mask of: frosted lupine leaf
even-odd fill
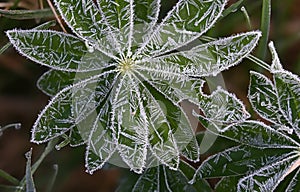
[[[95,120],[92,125],[92,128],[88,127],[90,132],[87,145],[86,156],[86,167],[88,172],[92,173],[96,170],[102,168],[103,165],[109,160],[116,150],[117,144],[115,133],[109,128],[112,124],[110,111],[112,110],[112,93],[115,92],[116,87],[115,84],[119,83],[119,79],[115,78],[115,74],[112,73],[103,78],[98,82],[95,89],[95,100],[98,104],[96,113],[93,109],[93,116],[95,116]],[[85,108],[91,104],[87,100],[81,104],[84,110],[90,110]],[[82,100],[79,93],[78,101]],[[85,124],[81,124],[82,128],[86,127]],[[79,115],[83,112],[78,111]],[[79,103],[75,102],[75,106]],[[87,92],[85,95],[89,95]]]
[[[76,122],[77,117],[75,117],[73,112],[72,105],[72,101],[74,93],[71,91],[80,87],[86,86],[90,83],[93,84],[98,81],[97,79],[105,74],[99,74],[101,75],[94,76],[86,80],[65,88],[61,91],[54,97],[51,100],[48,104],[42,111],[39,115],[33,127],[32,134],[32,142],[40,143],[48,141],[51,139],[61,135],[70,130],[76,126]]]
[[[231,148],[238,145],[239,144],[235,142],[224,137],[217,137],[216,140],[213,141],[213,145],[211,145],[209,149],[202,154],[204,155],[208,155],[215,154],[229,148]],[[207,141],[211,138],[206,138],[208,133],[205,131],[203,132],[197,132],[197,133],[196,137],[200,147],[207,144]]]
[[[132,44],[133,45],[132,50],[137,49],[137,45],[139,45],[143,43],[146,39],[150,37],[155,28],[156,23],[157,25],[160,10],[160,6],[161,0],[135,0],[134,3],[134,17],[135,15],[134,22],[134,26]]]
[[[178,104],[175,104],[170,100],[166,98],[165,99],[165,95],[159,92],[145,82],[144,82],[151,93],[152,93],[156,100],[158,100],[160,104],[164,107],[162,111],[165,117],[166,122],[171,129],[172,131],[173,137],[175,138],[178,149],[185,157],[193,161],[197,161],[199,158],[199,149],[194,133],[193,129],[188,121],[186,114],[181,109]]]
[[[219,87],[219,88],[210,95],[200,95],[199,102],[200,109],[201,109],[205,116],[205,120],[213,122],[218,125],[219,125],[218,130],[220,130],[228,125],[233,124],[231,123],[236,123],[245,121],[246,119],[250,117],[249,113],[246,110],[244,105],[243,104],[235,95],[231,94],[224,90]]]
[[[137,52],[139,55],[141,51],[144,54],[154,56],[163,54],[170,51],[178,48],[191,42],[199,37],[209,29],[212,27],[212,26],[220,16],[224,8],[227,1],[225,0],[200,1],[194,0],[187,1],[183,0],[179,0],[175,6],[171,9],[167,15],[158,26],[154,31],[149,31],[152,33],[144,42],[140,47],[141,47]]]
[[[191,166],[184,162],[180,160],[180,166],[178,171],[173,171],[168,169],[164,166],[159,166],[147,169],[144,174],[139,177],[136,183],[133,187],[131,191],[133,192],[156,191],[165,191],[169,192],[182,191],[186,191],[197,192],[195,191],[211,192],[210,186],[206,181],[202,179],[198,179],[193,185],[188,183],[189,179],[193,176],[195,170]],[[122,191],[120,186],[118,191]]]
[[[181,72],[180,66],[177,64],[171,64],[166,62],[156,61],[149,62],[145,62],[139,63],[136,70],[138,74],[142,79],[150,84],[163,94],[174,103],[178,104],[180,102],[184,100],[188,100],[193,103],[198,105],[199,101],[198,99],[198,95],[205,81],[201,79],[197,78],[192,78]]]
[[[290,172],[276,187],[274,191],[286,191],[288,192],[299,191],[299,187],[300,183],[298,182],[299,178],[300,169],[298,168]]]
[[[56,95],[43,110],[38,117],[38,118],[33,127],[32,134],[32,142],[39,143],[45,142],[63,134],[71,129],[75,127],[75,120],[71,113],[71,96],[72,94],[69,89],[64,90]]]
[[[232,124],[228,126],[222,130],[215,131],[213,128],[207,127],[212,131],[222,136],[243,144],[255,147],[262,148],[298,148],[300,144],[293,139],[262,123],[257,121],[253,121],[249,120],[250,121],[245,121],[240,123]],[[203,121],[208,121],[200,116],[198,117],[203,119]],[[209,122],[211,126],[215,123]]]
[[[292,149],[272,149],[268,148],[264,149],[259,149],[247,146],[237,146],[211,156],[203,162],[197,170],[194,179],[199,177],[202,178],[216,178],[224,176],[231,176],[244,175],[251,172],[261,168],[262,165],[266,166],[282,160],[294,153]]]
[[[261,74],[251,71],[250,82],[249,90],[248,95],[250,102],[256,112],[262,117],[271,122],[275,124],[278,129],[286,130],[291,130],[289,123],[282,112],[282,110],[279,105],[278,100],[279,97],[278,92],[275,87],[273,83],[267,78]],[[286,129],[284,129],[283,125],[284,127],[285,125]]]
[[[285,71],[284,70],[281,63],[276,50],[274,46],[274,43],[271,41],[269,44],[269,48],[272,55],[272,64],[270,68],[271,70],[271,72],[281,71]]]
[[[112,105],[113,117],[111,118],[116,120],[116,124],[114,126],[116,137],[118,141],[118,150],[125,163],[133,170],[138,173],[141,173],[145,167],[147,151],[148,143],[148,138],[149,134],[147,117],[142,103],[141,94],[138,86],[138,82],[129,74],[123,76],[116,90],[115,96]]]
[[[111,59],[104,55],[100,52],[96,50],[91,54],[84,41],[74,36],[59,32],[47,30],[12,30],[6,32],[10,40],[13,45],[21,54],[42,65],[49,67],[53,69],[65,71],[74,71],[74,72],[99,70],[106,67]]]
[[[253,107],[257,113],[274,124],[274,125],[278,130],[285,131],[290,134],[292,134],[294,130],[298,137],[300,136],[299,128],[300,124],[300,112],[300,102],[299,98],[300,94],[300,82],[299,77],[283,69],[282,67],[275,49],[272,42],[269,44],[273,56],[273,60],[271,68],[271,72],[273,75],[273,82],[272,82],[262,75],[255,72],[251,72],[251,83],[248,96]]]
[[[147,117],[149,129],[149,145],[151,152],[155,157],[159,161],[173,169],[177,169],[179,162],[179,155],[180,153],[175,139],[173,133],[174,125],[170,122],[168,118],[168,114],[170,113],[170,109],[167,108],[165,102],[156,99],[152,94],[145,86],[141,87],[141,92],[144,94],[142,95],[143,101],[143,105],[145,106],[145,110]],[[174,108],[171,109],[174,110]],[[175,110],[176,112],[176,107]]]
[[[117,42],[109,24],[105,16],[96,6],[93,0],[83,0],[79,1],[75,0],[54,0],[55,3],[60,13],[65,21],[72,30],[73,32],[86,41],[92,51],[96,49],[100,51],[105,55],[114,58],[114,54],[120,53],[120,49],[114,49],[121,46]]]
[[[291,168],[294,162],[295,163],[298,159],[299,161],[299,155],[294,155],[279,161],[275,162],[271,165],[264,167],[261,169],[241,179],[238,184],[238,192],[247,191],[251,192],[252,191],[256,191],[267,192],[274,191],[274,190],[283,179],[288,175]]]
[[[291,180],[288,180],[288,184],[289,183],[286,189],[286,191],[299,191],[300,189],[300,184],[299,180],[300,174],[300,169],[298,168],[295,172],[295,174],[294,175],[290,174],[293,176]]]
[[[162,101],[167,111],[166,116],[168,123],[172,128],[172,131],[174,135],[179,150],[184,156],[190,160],[194,161],[198,161],[199,159],[199,153],[200,153],[198,144],[193,130],[189,121],[188,120],[186,115],[178,105],[173,103],[170,100],[166,99],[164,95],[156,91],[151,85],[147,85],[145,81],[144,83],[148,86],[147,87],[156,99],[157,100]]]
[[[300,134],[300,85],[300,81],[298,77],[288,72],[280,72],[272,74],[274,75],[275,83],[277,91],[278,96],[278,100],[281,110],[283,114],[287,119],[289,123],[292,127],[298,136],[299,138]]]
[[[253,50],[257,43],[262,33],[255,31],[253,31],[229,37],[214,41],[194,47],[192,49],[158,57],[151,60],[151,62],[158,60],[162,63],[169,63],[169,65],[180,66],[185,74],[193,76],[204,76],[215,75],[231,67],[236,65]]]
[[[287,189],[289,191],[299,191],[300,189],[300,182],[298,182],[299,180],[300,174],[300,170],[299,167],[295,175],[289,185]]]
[[[102,71],[93,71],[85,73],[85,72],[80,73],[63,71],[53,70],[49,70],[49,71],[43,74],[39,79],[37,83],[37,87],[42,91],[49,96],[53,96],[63,89],[69,86],[78,82],[89,78],[93,75],[97,75]]]
[[[63,89],[73,84],[74,83],[74,79],[76,75],[77,74],[73,72],[69,72],[54,70],[49,70],[49,71],[43,74],[39,79],[37,83],[38,88],[43,92],[49,96],[53,96],[59,92]]]
[[[97,170],[102,168],[104,164],[105,163],[110,159],[115,152],[116,150],[117,144],[114,138],[113,137],[112,131],[107,128],[110,126],[108,111],[110,106],[109,104],[105,104],[99,113],[95,122],[94,121],[93,129],[88,140],[88,144],[86,152],[86,166],[88,173],[92,173]]]

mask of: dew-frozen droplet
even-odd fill
[[[55,148],[56,150],[60,150],[61,148],[61,146],[60,145],[56,145]]]
[[[16,123],[15,126],[16,131],[17,130],[21,128],[21,123]]]
[[[94,47],[91,45],[90,45],[88,41],[85,41],[85,44],[89,53],[93,53],[94,51]]]

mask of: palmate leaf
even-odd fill
[[[196,172],[194,178],[201,177],[211,177],[232,176],[242,174],[239,180],[236,184],[237,191],[298,191],[299,187],[299,178],[298,173],[300,162],[299,150],[300,144],[299,131],[299,91],[300,81],[297,76],[284,70],[280,63],[278,56],[272,42],[270,44],[273,60],[270,70],[273,76],[273,81],[262,75],[256,72],[251,72],[251,79],[248,96],[251,104],[254,109],[259,115],[270,123],[270,125],[266,125],[261,122],[255,121],[246,121],[225,126],[217,130],[218,124],[206,117],[199,116],[201,122],[211,130],[219,135],[243,144],[248,145],[226,150],[207,159],[199,168]],[[237,163],[245,161],[247,165],[238,168]]]
[[[118,0],[112,1],[104,0],[100,1],[84,0],[80,1],[68,0],[54,0],[55,4],[60,14],[75,35],[46,30],[11,30],[6,33],[17,50],[30,59],[52,69],[42,76],[38,83],[39,88],[47,94],[53,97],[49,103],[41,113],[34,125],[32,133],[32,141],[37,143],[46,142],[56,137],[62,137],[73,146],[80,145],[86,143],[86,168],[91,173],[100,168],[107,162],[130,168],[137,173],[142,173],[145,168],[157,162],[173,170],[178,170],[180,154],[194,162],[199,161],[200,150],[195,135],[195,131],[179,103],[185,99],[197,105],[202,98],[198,96],[204,83],[203,76],[214,75],[237,64],[253,50],[260,36],[259,32],[252,32],[244,33],[197,46],[189,50],[187,45],[211,28],[225,7],[226,0],[199,1],[189,0],[180,0],[170,11],[164,19],[159,20],[160,10],[160,0]]]

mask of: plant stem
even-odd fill
[[[59,165],[55,164],[53,166],[54,171],[53,175],[52,175],[49,183],[48,183],[46,192],[49,192],[54,191],[52,190],[57,176],[58,170],[58,166]]]
[[[61,19],[60,18],[55,9],[55,8],[52,3],[51,0],[47,0],[47,2],[49,6],[54,14],[56,19],[58,22],[60,26],[63,31],[63,32],[67,33],[66,29],[65,29]]]
[[[48,154],[54,149],[56,144],[57,144],[59,139],[57,138],[58,139],[54,139],[50,141],[49,141],[44,151],[39,158],[34,164],[31,168],[31,171],[33,175],[37,169]],[[21,181],[20,185],[20,189],[15,192],[21,192],[24,188],[24,186],[26,182],[26,175]]]
[[[10,124],[3,127],[0,126],[0,137],[4,131],[9,128],[21,129],[19,128],[21,128],[21,124],[19,123],[13,123],[15,124]]]
[[[271,12],[271,0],[263,0],[262,14],[261,19],[261,25],[260,29],[262,32],[262,37],[259,44],[258,49],[258,57],[264,60],[266,56],[266,53],[268,41],[269,35],[270,26]]]
[[[248,55],[246,58],[250,60],[255,63],[262,68],[268,71],[270,71],[270,66],[266,63],[258,58],[252,55]]]
[[[250,18],[247,11],[245,7],[243,7],[245,6],[241,7],[241,11],[242,11],[246,19],[248,26],[249,30],[252,30],[253,29],[252,26]]]
[[[230,13],[234,12],[239,9],[239,8],[243,2],[245,0],[241,0],[237,2],[231,5],[231,6],[224,10],[224,12],[222,14],[222,18],[224,18],[230,14]]]
[[[7,173],[1,169],[0,170],[0,177],[4,178],[5,179],[14,185],[19,185],[20,183],[21,182],[14,177]]]

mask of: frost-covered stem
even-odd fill
[[[224,18],[230,14],[234,12],[238,9],[239,9],[239,8],[242,4],[244,0],[240,0],[235,3],[231,5],[231,6],[224,10],[224,12],[222,14],[222,18]]]
[[[54,13],[55,17],[63,31],[63,32],[67,33],[66,29],[65,29],[61,20],[55,9],[55,8],[52,3],[51,0],[47,0],[47,2],[53,13]]]
[[[0,170],[0,177],[3,178],[8,181],[14,185],[19,185],[20,183],[16,178],[7,173],[1,169]]]
[[[11,43],[9,42],[3,46],[0,50],[0,55],[4,52],[10,47]]]
[[[52,139],[54,140],[50,140],[47,145],[44,151],[39,158],[34,164],[31,169],[32,169],[31,171],[32,175],[34,174],[37,169],[43,161],[48,154],[54,149],[56,144],[58,143],[59,139]],[[25,184],[26,182],[26,177],[23,177],[23,178],[20,183],[20,188],[15,192],[22,192]]]
[[[251,29],[252,31],[252,26],[250,18],[247,11],[245,7],[243,7],[245,6],[241,7],[241,10],[244,15],[248,25],[250,31]]]
[[[50,182],[48,183],[46,192],[50,192],[53,191],[54,182],[55,182],[57,176],[58,170],[58,166],[59,165],[55,164],[53,166],[54,171],[52,176],[51,177]]]
[[[11,128],[20,129],[21,125],[20,123],[13,123],[15,124],[10,124],[3,127],[0,126],[0,137],[6,129]]]
[[[258,57],[262,58],[260,59],[265,59],[269,35],[270,26],[271,10],[271,0],[263,0],[262,14],[261,19],[261,25],[260,29],[262,32],[262,37],[260,41],[260,43],[258,49]]]
[[[250,60],[258,65],[264,69],[270,71],[270,66],[266,63],[258,58],[252,55],[248,55],[246,58]]]

